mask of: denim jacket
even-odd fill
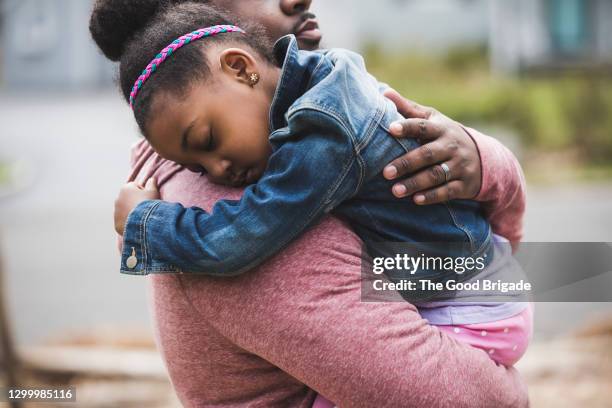
[[[273,150],[266,171],[257,183],[248,187],[240,201],[219,201],[211,212],[161,201],[146,201],[137,206],[129,215],[125,229],[121,271],[127,274],[189,272],[220,276],[233,276],[248,271],[276,253],[329,212],[347,220],[364,242],[448,242],[465,244],[465,254],[483,254],[490,245],[490,228],[477,202],[459,201],[427,206],[417,206],[411,198],[398,199],[391,194],[392,182],[382,177],[382,170],[389,161],[417,147],[418,143],[411,139],[396,139],[389,136],[388,129],[391,123],[401,118],[393,104],[382,95],[382,87],[366,70],[362,57],[350,51],[338,49],[312,52],[300,51],[293,35],[280,39],[274,50],[278,62],[282,64],[282,74],[270,111],[270,142]]]

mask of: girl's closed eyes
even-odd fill
[[[265,171],[271,151],[269,140],[269,111],[281,70],[249,48],[248,44],[238,48],[217,47],[212,43],[200,50],[211,63],[209,75],[205,80],[192,84],[188,89],[177,95],[168,91],[162,91],[152,100],[148,121],[144,127],[146,137],[157,152],[163,157],[181,164],[190,170],[200,173],[205,172],[213,183],[237,187],[256,182]],[[135,108],[135,115],[139,116],[140,112]]]

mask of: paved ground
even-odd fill
[[[119,101],[114,92],[75,96],[20,96],[0,95],[0,157],[22,157],[33,167],[35,182],[21,194],[0,200],[0,242],[5,258],[9,303],[18,340],[22,343],[31,343],[67,329],[109,324],[148,326],[146,290],[144,279],[120,276],[117,271],[118,259],[112,227],[112,205],[117,188],[127,173],[128,148],[136,139],[137,132],[126,106]],[[612,241],[612,180],[610,184],[537,188],[530,189],[527,222],[527,239],[535,241]],[[612,304],[540,304],[537,327],[540,336],[571,330],[572,321],[581,321],[597,313],[612,312]]]

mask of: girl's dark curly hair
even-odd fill
[[[120,61],[119,74],[119,85],[127,102],[134,83],[142,71],[160,50],[182,35],[200,28],[216,25],[237,25],[245,30],[247,34],[229,33],[203,39],[183,47],[161,65],[149,81],[144,84],[134,103],[134,115],[142,132],[146,137],[146,127],[150,114],[154,96],[160,93],[167,93],[180,98],[197,81],[206,81],[211,73],[204,51],[211,43],[242,43],[271,62],[272,45],[264,29],[257,25],[241,23],[234,18],[230,19],[204,1],[156,0],[97,0],[90,21],[90,31],[94,40],[106,56],[113,61]]]

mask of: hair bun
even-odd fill
[[[120,61],[128,41],[144,28],[162,10],[171,5],[188,2],[207,3],[209,1],[185,0],[96,0],[90,20],[89,30],[94,40],[106,57],[113,61]]]

